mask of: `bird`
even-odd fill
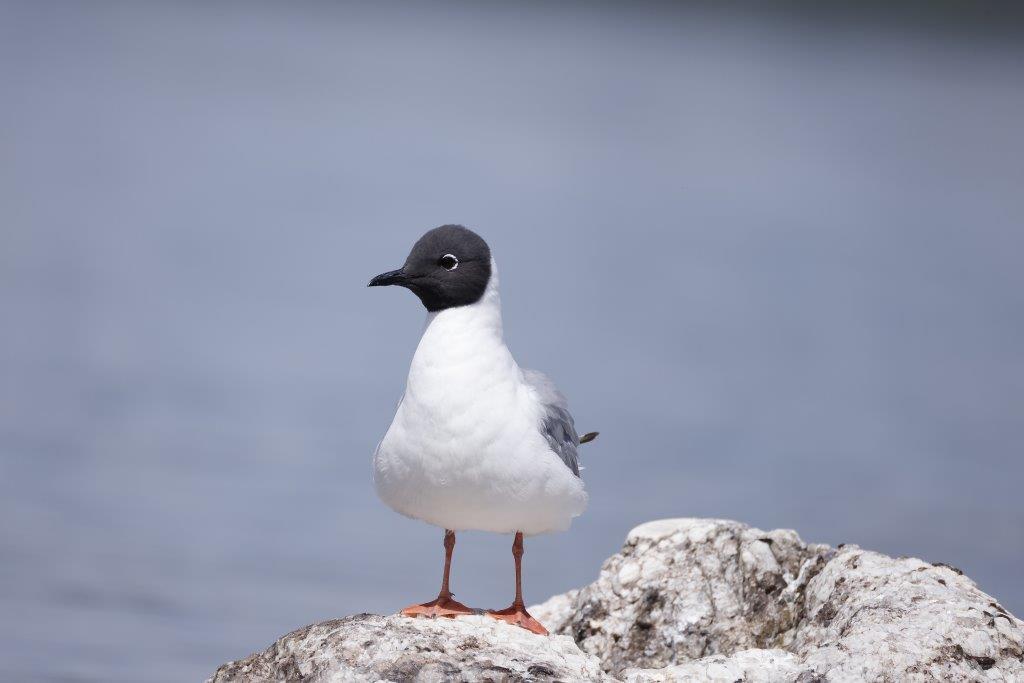
[[[374,452],[373,469],[375,488],[382,501],[398,513],[442,528],[445,554],[441,588],[436,600],[407,607],[399,613],[414,617],[456,617],[477,612],[454,599],[448,580],[457,531],[474,530],[513,535],[515,590],[513,602],[507,609],[485,611],[486,615],[544,636],[548,630],[528,613],[523,599],[521,570],[525,536],[569,529],[573,519],[583,513],[589,500],[580,472],[579,446],[596,438],[597,432],[578,435],[565,397],[545,374],[519,367],[504,340],[497,267],[486,240],[465,226],[448,224],[429,230],[415,243],[401,268],[374,276],[367,286],[400,286],[416,295],[427,311],[426,322],[410,366],[405,390],[388,430]]]

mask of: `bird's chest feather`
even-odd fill
[[[472,468],[480,467],[486,460],[511,456],[530,432],[532,397],[522,383],[522,373],[498,334],[477,320],[456,319],[432,321],[423,335],[411,365],[405,394],[382,446],[391,457],[429,467],[434,463],[450,468],[456,463]]]

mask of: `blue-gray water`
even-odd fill
[[[500,264],[508,341],[522,364],[549,372],[569,395],[580,428],[603,433],[584,453],[592,507],[568,533],[527,542],[526,598],[536,600],[590,581],[633,524],[661,516],[715,516],[796,529],[809,541],[841,542],[958,565],[1017,614],[1024,612],[1024,511],[1020,488],[1024,470],[1024,42],[1004,25],[949,17],[924,30],[911,18],[745,14],[645,6],[366,4],[64,3],[28,1],[0,5],[0,680],[192,681],[308,622],[359,611],[390,611],[437,591],[441,533],[386,510],[371,490],[370,454],[390,420],[423,319],[409,292],[365,289],[369,276],[398,265],[419,233],[444,222],[464,222],[488,238]],[[509,538],[467,533],[459,538],[452,581],[460,599],[481,607],[507,604],[512,589]]]

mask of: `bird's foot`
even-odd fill
[[[548,630],[528,613],[523,604],[515,604],[505,609],[497,611],[490,610],[486,612],[488,616],[525,629],[533,633],[540,635],[549,635]]]
[[[401,616],[434,618],[439,617],[453,618],[460,616],[474,614],[474,610],[453,599],[450,593],[439,595],[437,599],[424,604],[412,605],[400,611]]]

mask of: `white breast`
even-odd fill
[[[410,368],[406,390],[393,421],[374,457],[374,476],[379,496],[397,512],[449,529],[535,533],[565,529],[585,508],[587,498],[582,483],[549,447],[539,430],[542,406],[503,341],[496,268],[492,262],[492,278],[483,297],[478,303],[430,314]]]

